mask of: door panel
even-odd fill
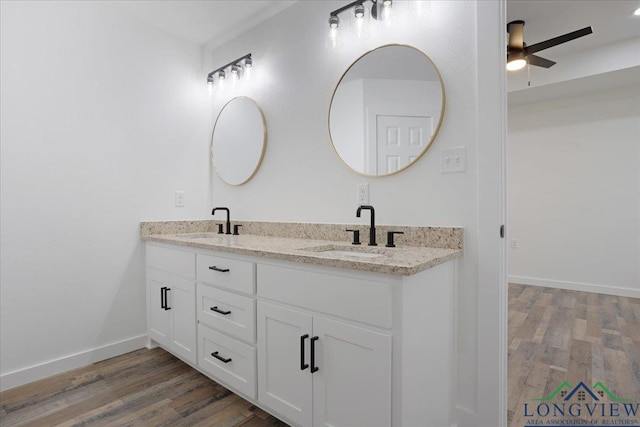
[[[376,115],[377,135],[377,174],[390,174],[405,167],[419,156],[430,140],[433,133],[433,117],[419,116]]]
[[[391,425],[391,336],[319,317],[313,317],[314,335],[320,338],[315,342],[316,364],[319,369],[313,376],[314,416],[314,426],[352,427],[356,426],[379,427]]]
[[[259,301],[257,307],[258,335],[257,333],[259,374],[258,389],[258,400],[279,413],[287,417],[296,423],[305,426],[312,426],[312,375],[309,368],[301,371],[301,336],[306,335],[312,336],[312,317],[303,313]],[[309,338],[304,341],[305,349],[305,363],[309,364]]]
[[[169,346],[170,322],[170,316],[169,312],[163,308],[163,296],[164,290],[167,286],[166,280],[168,275],[165,273],[153,270],[147,270],[147,280],[148,304],[148,332],[151,339],[162,345]]]
[[[195,283],[191,281],[172,276],[169,276],[168,283],[169,288],[167,300],[167,305],[170,309],[172,318],[172,331],[170,349],[185,360],[195,365],[197,359],[196,346],[196,326],[195,303]]]

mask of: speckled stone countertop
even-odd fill
[[[145,241],[157,242],[208,250],[263,257],[273,259],[365,271],[399,275],[411,275],[462,256],[462,228],[436,227],[376,226],[378,246],[368,246],[368,228],[360,225],[248,222],[244,220],[233,224],[243,224],[239,236],[216,234],[218,221],[200,221],[141,222],[141,238]],[[350,244],[350,233],[345,233],[345,228],[361,228],[361,240],[363,244],[359,246]],[[395,239],[397,247],[385,248],[387,230],[403,231],[406,235],[397,235]]]

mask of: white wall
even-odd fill
[[[209,211],[207,183],[209,177],[208,148],[210,107],[204,89],[201,48],[111,14],[110,10],[95,2],[2,2],[1,7],[1,259],[0,357],[3,389],[145,344],[145,310],[143,253],[138,234],[139,220],[201,218]],[[173,208],[173,190],[185,190],[186,208]]]
[[[478,391],[492,384],[478,381],[478,348],[485,344],[478,342],[478,140],[478,93],[476,43],[476,3],[467,1],[434,1],[421,17],[412,12],[400,25],[381,25],[360,39],[345,36],[335,49],[328,41],[328,14],[337,3],[303,1],[214,51],[212,64],[223,64],[249,51],[254,55],[253,79],[215,92],[212,98],[215,116],[229,99],[240,94],[252,97],[264,110],[268,128],[267,150],[261,168],[251,182],[240,187],[230,187],[212,174],[211,201],[212,205],[230,206],[233,219],[290,221],[366,223],[355,217],[357,183],[369,183],[371,203],[375,206],[379,224],[397,224],[465,227],[465,254],[460,263],[457,314],[459,334],[458,349],[457,404],[470,414],[486,411],[492,420],[480,425],[495,426],[499,415],[493,406],[480,407]],[[438,136],[428,152],[414,165],[401,173],[383,178],[369,178],[358,175],[343,165],[332,149],[327,128],[329,104],[336,84],[349,65],[366,51],[387,43],[402,43],[414,46],[429,55],[439,70],[444,81],[447,104],[443,123]],[[467,146],[467,173],[440,174],[440,149],[461,145]],[[485,93],[488,99],[497,99],[502,89],[491,82],[486,84]],[[498,294],[485,306],[490,313],[497,313]],[[496,383],[485,395],[498,396]],[[498,222],[490,233],[497,240]],[[494,358],[496,346],[484,353]],[[486,287],[497,287],[499,282],[495,281]],[[497,337],[497,329],[487,333]],[[494,64],[500,70],[501,60]],[[487,369],[489,377],[495,372]]]
[[[510,209],[510,239],[517,239],[519,248],[510,250],[510,282],[533,284],[638,297],[640,291],[640,87],[634,86],[597,92],[517,106],[509,108],[509,174],[508,178]]]

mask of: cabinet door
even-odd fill
[[[165,346],[169,346],[170,326],[170,311],[164,309],[164,296],[166,288],[168,287],[167,282],[168,276],[166,273],[155,270],[147,269],[147,276],[148,308],[148,333],[150,338],[159,344]]]
[[[168,310],[171,314],[171,333],[169,347],[176,355],[189,362],[195,365],[197,360],[196,343],[196,316],[195,283],[191,281],[172,276],[168,276],[168,294],[166,303]]]
[[[313,393],[314,427],[326,426],[339,427],[371,427],[391,425],[391,336],[320,317],[313,317],[314,335],[319,338],[315,343],[316,364],[319,370],[313,374]]]
[[[258,345],[258,400],[270,408],[302,426],[312,426],[312,375],[308,366],[303,370],[300,365],[310,364],[310,339],[312,332],[312,317],[306,314],[259,301],[257,305]],[[303,345],[305,359],[302,361],[301,345]],[[303,342],[301,338],[305,335],[309,336]]]

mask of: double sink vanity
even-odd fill
[[[379,246],[353,245],[348,231],[354,225],[251,222],[241,221],[238,235],[222,233],[225,223],[213,220],[141,223],[141,235],[146,244],[148,334],[150,339],[209,377],[292,426],[445,426],[451,424],[454,334],[454,298],[457,260],[462,254],[462,228],[379,226],[375,229]],[[390,230],[396,233],[395,248],[383,245]]]

